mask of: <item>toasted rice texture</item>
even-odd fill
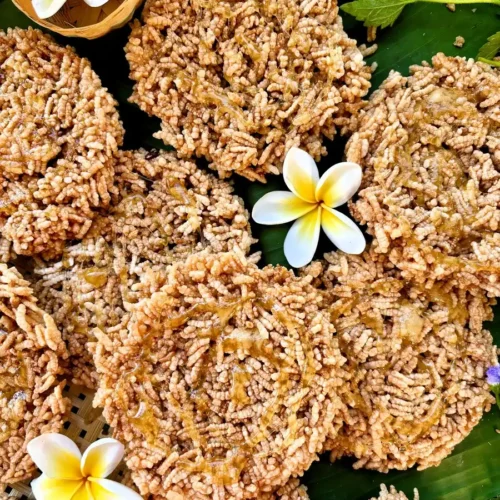
[[[299,479],[293,478],[288,481],[286,485],[278,489],[271,497],[274,500],[309,500],[309,497],[307,493],[307,489],[305,486],[301,485]]]
[[[183,157],[205,157],[223,179],[235,172],[251,180],[265,182],[266,174],[279,174],[286,153],[293,145],[306,150],[317,160],[326,153],[324,138],[333,139],[337,132],[346,133],[353,129],[354,116],[365,103],[361,100],[368,92],[371,73],[356,45],[345,33],[335,0],[273,0],[262,2],[251,0],[222,1],[206,0],[148,0],[143,13],[143,23],[135,21],[125,52],[131,68],[130,77],[136,82],[131,100],[148,113],[162,119],[161,130],[155,136],[174,148]]]
[[[36,472],[36,467],[27,453],[26,447],[29,441],[43,433],[58,432],[62,426],[64,416],[71,402],[62,396],[63,383],[60,376],[62,372],[60,361],[67,356],[66,348],[52,318],[44,311],[38,307],[31,288],[16,269],[0,263],[0,484],[19,482],[30,477]]]
[[[214,252],[230,251],[237,245],[247,255],[253,242],[248,215],[241,199],[234,194],[231,185],[198,168],[193,162],[180,160],[171,152],[121,151],[115,169],[118,194],[113,198],[110,213],[96,218],[89,232],[82,242],[66,248],[62,259],[54,262],[38,261],[34,271],[36,276],[35,289],[43,307],[52,314],[66,341],[71,356],[70,367],[73,382],[93,389],[97,383],[93,360],[86,346],[87,342],[95,337],[90,333],[96,326],[105,331],[119,328],[128,321],[128,314],[141,297],[151,292],[144,280],[148,268],[160,273],[171,263],[204,249]],[[257,260],[257,254],[251,258]]]
[[[360,223],[367,224],[377,252],[388,254],[392,262],[403,271],[403,277],[432,287],[435,282],[452,279],[463,288],[479,286],[495,297],[500,295],[500,232],[500,71],[487,65],[458,57],[452,58],[437,53],[431,65],[411,66],[408,79],[394,71],[372,96],[366,109],[361,111],[358,129],[348,143],[346,151],[347,159],[363,165],[364,177],[359,199],[350,204],[351,212]]]
[[[380,495],[376,498],[374,497],[370,500],[409,500],[407,496],[406,496],[404,492],[400,492],[392,485],[388,490],[385,484],[381,484],[380,487],[381,488]],[[419,500],[419,494],[416,488],[413,490],[414,496],[414,500]]]
[[[0,224],[2,235],[0,258],[5,261],[12,257],[12,253],[31,255],[42,253],[53,256],[61,253],[65,241],[82,238],[88,230],[96,210],[108,206],[113,183],[113,157],[122,141],[124,132],[116,108],[116,103],[91,68],[88,60],[77,56],[71,48],[58,46],[51,37],[31,28],[23,30],[16,28],[0,32]]]
[[[267,500],[309,500],[306,487],[300,484],[299,480],[295,478],[291,478],[283,487],[279,488],[275,493],[260,495],[258,499]],[[185,496],[173,491],[169,491],[166,496],[157,496],[153,495],[153,500],[162,500],[166,498],[166,500],[184,500]]]
[[[334,435],[334,423],[339,403],[336,393],[342,383],[341,368],[344,361],[333,336],[333,327],[322,311],[322,297],[307,278],[298,278],[283,267],[259,269],[239,251],[218,254],[200,253],[170,266],[165,284],[135,309],[127,326],[111,335],[98,332],[98,342],[92,345],[100,383],[94,404],[104,407],[104,415],[119,440],[127,444],[126,462],[142,495],[163,498],[168,492],[200,500],[263,498],[287,483],[291,476],[300,475],[316,460],[327,436]]]
[[[351,376],[341,396],[344,406],[338,418],[345,423],[337,436],[326,444],[333,460],[345,455],[356,457],[354,468],[366,468],[386,472],[392,469],[405,470],[416,465],[419,470],[438,465],[471,431],[494,401],[485,378],[486,369],[498,363],[496,352],[490,333],[482,328],[483,321],[492,319],[491,300],[476,289],[474,295],[461,290],[420,289],[408,285],[386,256],[378,254],[372,249],[359,256],[350,256],[339,253],[325,254],[326,260],[314,263],[303,272],[314,279],[313,284],[324,289],[343,355],[347,358],[346,370]]]

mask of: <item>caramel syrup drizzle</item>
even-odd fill
[[[445,411],[446,396],[441,390],[427,410],[426,414],[418,419],[409,421],[402,418],[393,416],[391,420],[395,432],[389,439],[401,446],[413,443],[419,438],[429,432],[434,425],[438,424]],[[408,299],[402,299],[401,308],[407,310],[397,319],[399,334],[403,336],[402,348],[418,342],[424,327],[424,320],[419,314],[423,312]],[[436,284],[430,289],[422,288],[422,292],[430,301],[448,307],[450,321],[465,321],[469,312],[459,304],[454,305],[451,297]],[[331,320],[334,324],[344,314],[350,314],[362,300],[359,290],[353,297],[336,301],[330,306]],[[345,394],[348,404],[354,408],[356,408],[369,417],[373,412],[358,390],[355,390]],[[360,322],[364,324],[380,337],[384,332],[383,323],[374,320],[366,314],[358,314]],[[358,368],[355,354],[351,352],[352,346],[340,337],[339,342],[341,351],[348,356],[351,367],[355,372]],[[428,373],[432,375],[431,362],[420,354],[417,365],[418,373]],[[389,291],[388,287],[373,286],[364,292],[369,295],[382,293]],[[392,363],[388,362],[383,371],[386,377],[397,363],[395,359]],[[463,339],[458,339],[457,348],[462,351],[467,347]],[[336,324],[337,332],[342,333],[342,329]],[[381,405],[380,410],[386,412],[386,408]],[[344,439],[340,435],[338,439]]]
[[[298,391],[308,388],[315,373],[314,355],[307,330],[296,322],[287,314],[282,306],[274,301],[245,298],[223,305],[208,303],[198,303],[180,315],[171,318],[161,324],[162,329],[177,329],[201,314],[212,313],[218,316],[218,324],[207,331],[200,334],[200,338],[210,338],[211,346],[204,356],[203,365],[209,366],[209,359],[218,359],[225,354],[230,354],[243,351],[253,358],[265,360],[277,370],[275,385],[278,391],[266,407],[260,419],[257,432],[254,432],[247,442],[238,442],[230,438],[227,442],[222,442],[221,446],[231,450],[224,456],[207,459],[203,456],[194,462],[186,459],[178,459],[177,466],[186,470],[210,475],[218,485],[229,485],[237,482],[243,470],[254,455],[255,448],[272,433],[271,427],[274,418],[278,413],[289,394],[292,384],[287,370],[293,365],[276,355],[269,340],[254,335],[242,336],[227,335],[224,331],[230,320],[250,301],[255,305],[269,312],[290,332],[298,332],[304,353],[304,359]],[[200,374],[195,387],[190,391],[189,396],[192,405],[182,405],[171,393],[167,396],[169,405],[175,412],[182,423],[183,429],[196,447],[202,448],[207,445],[206,439],[197,428],[194,407],[199,413],[209,411],[209,398],[201,392],[203,384],[209,374],[205,371]],[[131,418],[130,422],[142,433],[150,444],[154,444],[159,432],[159,423],[154,415],[153,406],[149,401],[144,401],[140,404],[146,404],[146,411],[138,418]],[[235,404],[243,406],[251,401],[245,390],[245,385],[252,379],[241,363],[234,367],[232,374],[231,401]],[[288,427],[282,447],[287,447],[294,441],[298,427],[297,414],[303,402],[301,397],[288,408]],[[141,352],[141,358],[149,355],[154,339],[161,331],[149,335],[145,342],[150,345]],[[140,359],[132,375],[140,378],[139,373]],[[123,376],[119,386],[124,381]]]
[[[11,433],[16,430],[20,422],[24,420],[24,415],[16,415],[10,410],[9,406],[16,394],[23,393],[29,389],[28,372],[28,368],[26,363],[21,354],[17,355],[19,366],[14,374],[5,374],[0,375],[0,401],[6,401],[6,406],[3,410],[4,418],[0,418],[0,444],[4,442],[11,437]]]

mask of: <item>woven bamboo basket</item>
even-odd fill
[[[68,0],[58,13],[47,19],[42,20],[35,13],[31,0],[13,0],[14,4],[26,15],[38,24],[62,35],[69,37],[77,37],[89,39],[93,39],[101,37],[113,30],[122,27],[131,19],[135,11],[144,0],[110,0],[101,7],[90,7],[82,0]]]
[[[105,421],[99,410],[93,408],[92,401],[94,396],[93,392],[85,388],[72,385],[67,385],[62,394],[71,400],[72,406],[63,428],[60,432],[68,436],[77,444],[82,452],[91,444],[100,438],[112,437],[112,431]],[[35,498],[30,487],[31,479],[20,483],[8,485],[4,485],[0,484],[0,499],[34,500]],[[108,478],[134,488],[134,486],[130,477],[130,472],[123,463],[116,468],[114,473]]]

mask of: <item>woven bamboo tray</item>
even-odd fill
[[[101,7],[90,7],[82,0],[68,0],[57,14],[45,20],[38,18],[32,6],[32,0],[12,0],[16,7],[36,23],[60,34],[69,37],[78,37],[92,39],[101,37],[113,30],[122,27],[131,19],[135,11],[141,4],[143,0],[110,0]]]
[[[92,403],[94,393],[88,389],[73,385],[69,386],[67,385],[63,392],[64,396],[69,398],[72,403],[71,411],[63,428],[60,432],[71,438],[78,446],[82,452],[91,444],[100,438],[111,437],[112,433],[110,428],[106,423],[102,415],[100,410],[93,408]],[[4,487],[0,486],[0,496],[7,494],[9,499],[14,498],[26,500],[31,500],[35,498],[33,495],[30,486],[32,479],[19,483]],[[133,487],[129,472],[124,463],[121,463],[109,478],[116,481]]]

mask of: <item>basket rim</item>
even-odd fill
[[[116,27],[119,22],[122,26],[129,21],[137,8],[142,4],[143,0],[125,0],[110,14],[104,19],[94,24],[82,27],[64,28],[56,24],[44,19],[40,19],[33,8],[31,0],[11,0],[16,7],[33,21],[42,26],[61,35],[71,37],[86,37],[90,32],[93,38],[104,35]]]

